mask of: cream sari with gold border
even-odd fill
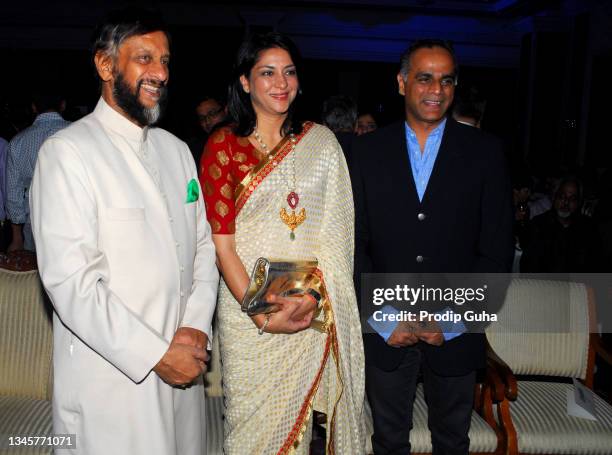
[[[352,279],[354,239],[354,216],[352,195],[345,159],[333,133],[323,126],[308,123],[292,153],[290,141],[265,165],[254,170],[237,189],[236,245],[238,254],[249,273],[258,257],[301,259],[316,257],[319,262],[321,289],[324,300],[324,324],[292,335],[265,333],[261,335],[222,281],[218,309],[218,321],[226,413],[224,451],[229,455],[309,454],[312,408],[327,414],[327,454],[359,455],[364,453],[364,359],[360,323]],[[289,209],[286,200],[293,174],[293,159],[295,163],[297,188],[300,199],[298,209],[306,208],[307,219],[295,230],[296,240],[290,240],[290,230],[279,218],[280,208]]]

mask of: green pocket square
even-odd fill
[[[197,201],[199,194],[199,187],[197,182],[195,179],[191,179],[188,184],[187,189],[187,196],[186,203],[189,203]]]

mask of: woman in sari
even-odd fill
[[[313,409],[327,415],[327,454],[358,455],[364,453],[365,440],[363,419],[364,389],[362,337],[352,278],[354,238],[353,204],[346,162],[333,133],[321,125],[299,122],[293,117],[294,101],[299,91],[298,72],[300,63],[297,49],[289,39],[275,32],[250,37],[240,47],[229,92],[228,108],[234,123],[213,133],[205,148],[201,163],[201,181],[222,278],[217,312],[225,403],[224,450],[229,455],[309,454]],[[258,257],[298,260],[317,258],[316,284],[304,294],[291,297],[270,296],[268,300],[278,305],[278,312],[250,317],[239,306],[249,285],[249,275]]]

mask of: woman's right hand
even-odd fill
[[[278,311],[267,315],[263,314],[257,315],[251,317],[257,328],[261,328],[269,316],[269,320],[263,332],[270,333],[276,333],[292,334],[308,328],[312,322],[313,316],[313,312],[309,312],[302,318],[298,320],[293,319],[294,315],[303,303],[301,297],[290,297],[276,298],[274,302],[278,304]]]

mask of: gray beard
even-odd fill
[[[156,104],[154,107],[150,108],[143,107],[143,113],[146,118],[147,118],[148,122],[147,124],[150,125],[156,124],[161,115],[161,109],[159,104]]]
[[[159,101],[154,107],[150,108],[145,107],[138,99],[138,93],[142,82],[137,85],[134,94],[131,87],[126,83],[122,74],[118,72],[115,78],[115,83],[113,89],[113,97],[118,106],[131,118],[143,126],[154,125],[160,119],[167,96],[167,91],[166,86],[162,87],[162,95]]]

